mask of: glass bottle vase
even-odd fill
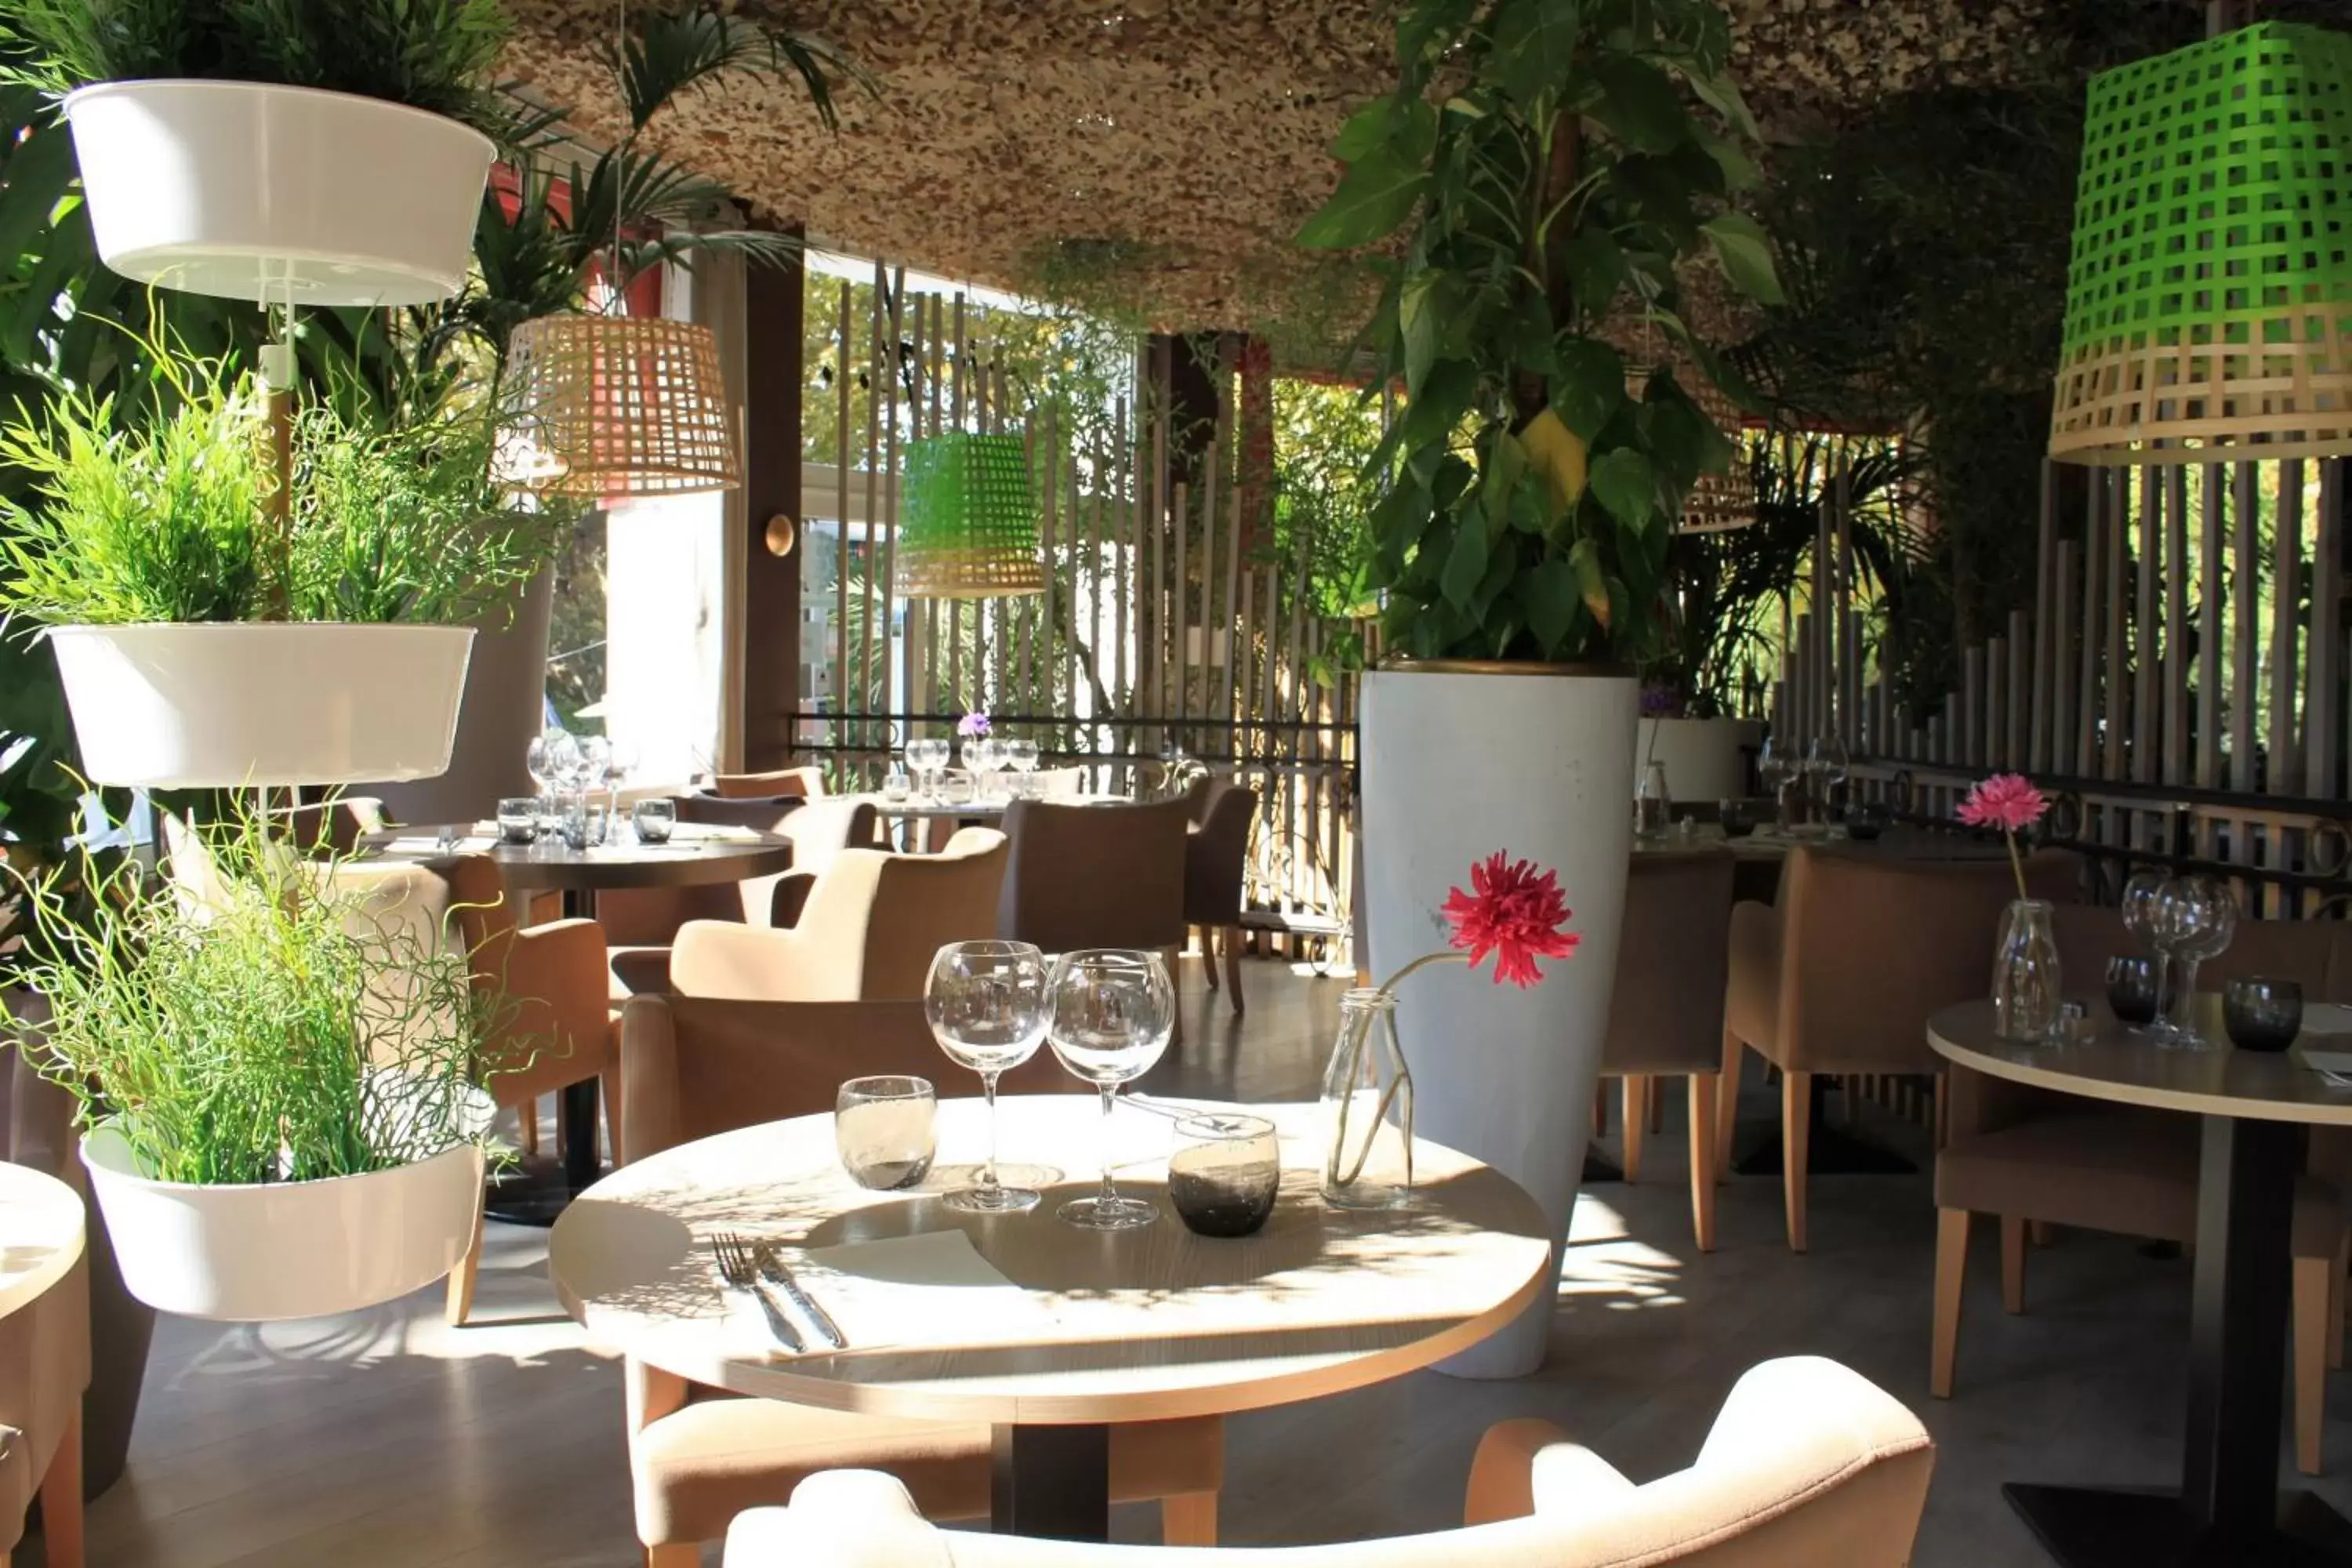
[[[2005,911],[1993,964],[1992,991],[1997,1035],[2006,1041],[2042,1044],[2053,1037],[2063,998],[2060,962],[2053,931],[2052,905],[2045,900],[2022,899],[2011,901]]]
[[[1338,1036],[1322,1081],[1322,1194],[1327,1204],[1342,1208],[1390,1208],[1410,1200],[1412,1179],[1412,1145],[1413,1084],[1394,1028],[1395,998],[1384,990],[1357,987],[1342,995]]]

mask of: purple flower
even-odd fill
[[[985,712],[976,710],[966,713],[958,722],[957,732],[961,738],[976,738],[989,736],[992,731],[992,723],[989,716]]]

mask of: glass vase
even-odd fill
[[[2063,993],[2059,957],[2053,933],[2052,905],[2044,900],[2016,900],[2006,907],[1991,976],[1997,1036],[2007,1041],[2040,1044],[2052,1039],[2059,1019]]]
[[[1332,1206],[1347,1208],[1391,1208],[1409,1202],[1412,1182],[1412,1146],[1413,1085],[1394,1026],[1395,998],[1381,989],[1358,987],[1343,994],[1337,1038],[1323,1079],[1320,1101],[1323,1114],[1323,1198]]]

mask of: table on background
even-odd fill
[[[2352,1090],[2335,1087],[2286,1054],[2244,1052],[2222,1044],[2200,1050],[2168,1050],[2132,1036],[2096,1005],[2101,1029],[2091,1042],[2059,1047],[2013,1044],[1996,1038],[1992,1004],[1979,1000],[1937,1013],[1927,1025],[1930,1047],[1955,1064],[1994,1077],[2084,1098],[2200,1115],[2202,1121],[2183,1475],[2178,1491],[2010,1482],[2002,1491],[2043,1544],[2067,1568],[2179,1568],[2211,1563],[2238,1568],[2352,1563],[2352,1523],[2311,1492],[2278,1490],[2281,1402],[2290,1304],[2292,1203],[2308,1124],[2352,1125]]]
[[[1122,1105],[1120,1185],[1160,1205],[1155,1223],[1118,1234],[1075,1229],[1055,1216],[1061,1201],[1093,1192],[1103,1131],[1093,1097],[1045,1095],[1003,1100],[1003,1157],[1051,1167],[1043,1202],[1026,1214],[976,1215],[946,1208],[938,1193],[970,1178],[971,1168],[935,1170],[921,1190],[882,1194],[856,1187],[840,1169],[830,1115],[762,1125],[682,1145],[613,1173],[573,1204],[551,1234],[550,1274],[560,1299],[593,1340],[680,1377],[740,1394],[899,1418],[991,1423],[996,1431],[995,1529],[1073,1539],[1108,1538],[1109,1426],[1130,1421],[1217,1415],[1341,1392],[1391,1379],[1469,1347],[1508,1322],[1556,1274],[1546,1221],[1533,1199],[1502,1174],[1441,1145],[1416,1144],[1414,1202],[1398,1212],[1333,1211],[1317,1194],[1316,1105],[1249,1107],[1281,1128],[1285,1166],[1281,1198],[1265,1229],[1247,1239],[1202,1239],[1184,1228],[1164,1199],[1168,1118]],[[717,1229],[816,1247],[951,1228],[963,1230],[982,1257],[1054,1314],[1051,1335],[940,1349],[873,1349],[788,1357],[747,1355],[707,1246]],[[941,1101],[938,1123],[942,1157],[969,1160],[985,1146],[980,1100]]]

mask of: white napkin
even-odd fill
[[[1032,1341],[1050,1334],[1057,1320],[1040,1300],[1010,1281],[975,1250],[964,1231],[949,1230],[781,1254],[805,1291],[830,1315],[847,1341],[849,1351],[953,1349]],[[755,1347],[760,1354],[789,1356],[792,1352],[778,1343],[758,1302],[730,1288],[728,1296],[732,1342]],[[812,1353],[832,1353],[820,1332],[772,1282],[765,1288]]]
[[[382,846],[382,852],[395,854],[426,856],[484,852],[495,847],[498,841],[494,829],[489,835],[468,835],[446,850],[435,836],[399,836]]]

